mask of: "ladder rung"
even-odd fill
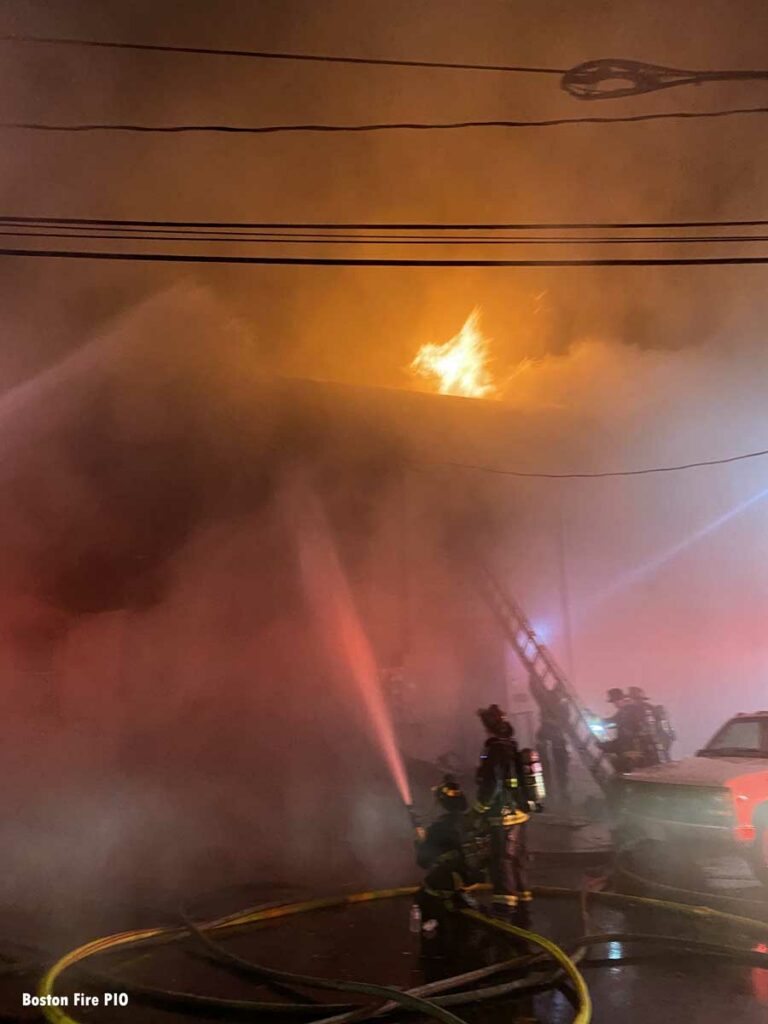
[[[481,571],[478,588],[495,614],[509,641],[522,661],[529,670],[529,686],[535,699],[540,704],[551,695],[558,697],[568,708],[566,733],[598,785],[604,790],[612,773],[605,768],[605,754],[599,748],[576,695],[571,689],[565,677],[544,645],[538,641],[522,609],[505,591],[497,579],[485,565],[481,564]]]

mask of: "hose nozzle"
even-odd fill
[[[422,842],[425,838],[426,832],[423,826],[420,816],[416,813],[412,804],[407,804],[405,807],[408,816],[418,842]]]

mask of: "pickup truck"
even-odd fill
[[[701,853],[738,853],[746,859],[759,879],[768,885],[768,711],[737,715],[728,721],[696,756],[619,776],[616,833],[620,847],[630,847],[638,841],[655,840],[691,857]]]

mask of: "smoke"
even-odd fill
[[[74,907],[147,903],[233,879],[299,879],[305,884],[401,878],[408,872],[399,797],[343,654],[323,611],[354,596],[378,667],[406,661],[406,692],[395,714],[401,747],[423,760],[466,747],[475,705],[505,695],[501,640],[468,586],[465,548],[494,552],[496,569],[535,619],[554,622],[552,646],[564,655],[557,549],[561,509],[578,688],[593,706],[608,685],[640,685],[670,709],[685,749],[700,744],[722,718],[759,700],[764,653],[759,629],[766,582],[754,567],[762,545],[764,472],[759,462],[631,480],[568,482],[510,480],[439,464],[445,450],[465,461],[542,470],[624,468],[727,454],[759,445],[762,422],[761,361],[749,340],[726,357],[714,341],[697,349],[655,350],[616,341],[586,339],[526,364],[497,403],[274,381],[265,375],[258,331],[236,319],[205,289],[185,287],[162,292],[120,317],[59,367],[18,391],[6,419],[6,483],[1,504],[4,553],[15,570],[5,578],[2,654],[5,714],[14,738],[3,750],[3,770],[14,780],[3,839],[12,865],[4,892],[35,924],[81,920]],[[312,546],[299,481],[308,480],[326,512],[340,561],[309,593],[302,579],[300,552]],[[741,404],[725,423],[719,410],[737,393]]]
[[[640,685],[671,710],[680,738],[679,753],[702,745],[725,717],[761,706],[767,653],[756,624],[765,606],[768,581],[761,569],[768,483],[764,459],[638,478],[530,483],[509,500],[524,508],[521,535],[510,534],[507,541],[508,581],[535,619],[555,624],[550,642],[565,661],[567,624],[563,620],[563,591],[569,598],[577,686],[591,703],[601,706],[602,692],[610,686]],[[762,392],[767,361],[757,341],[743,330],[726,350],[719,339],[676,351],[642,348],[617,341],[584,339],[563,353],[544,357],[517,376],[509,401],[521,408],[547,408],[564,434],[581,432],[584,448],[567,468],[590,471],[633,469],[720,458],[764,448],[768,427]],[[563,469],[561,444],[540,456],[540,469]],[[558,547],[564,544],[566,580],[558,564]]]
[[[27,261],[8,263],[0,287],[3,303],[0,520],[3,704],[9,739],[1,752],[7,792],[5,898],[58,924],[93,892],[128,901],[227,877],[374,878],[398,871],[399,799],[340,667],[318,638],[300,581],[290,495],[295,474],[310,474],[380,664],[407,660],[400,741],[425,760],[466,741],[461,723],[481,700],[502,698],[502,647],[442,536],[446,520],[461,525],[455,547],[480,539],[533,619],[554,622],[553,647],[565,655],[558,551],[561,520],[578,689],[595,705],[608,685],[641,685],[671,710],[684,750],[694,749],[725,715],[760,704],[766,669],[763,503],[749,500],[767,486],[761,460],[682,475],[595,482],[528,482],[437,465],[446,461],[550,471],[623,468],[717,457],[765,446],[762,270],[394,271],[136,267]],[[236,221],[554,221],[744,217],[764,207],[764,134],[756,118],[728,121],[535,131],[250,138],[20,135],[2,151],[0,172],[7,213]],[[647,5],[549,4],[545,19],[536,5],[349,0],[265,4],[141,3],[15,6],[4,31],[199,44],[565,66],[613,53],[680,66],[761,66],[766,8],[752,0],[734,14],[721,0],[684,4],[649,19]],[[7,120],[268,123],[556,116],[581,114],[553,79],[242,61],[13,47],[3,56],[2,98]],[[397,395],[418,348],[451,339],[478,305],[507,401],[493,406]],[[753,104],[753,84],[723,84],[632,100],[620,112]],[[377,387],[376,391],[277,383],[273,374]],[[419,463],[403,486],[402,462]]]
[[[382,752],[374,736],[387,722],[376,673],[402,641],[396,573],[371,574],[373,563],[393,550],[392,512],[401,489],[402,444],[392,432],[342,406],[325,392],[265,381],[253,341],[204,290],[185,288],[159,294],[125,315],[79,350],[101,357],[67,361],[59,402],[30,383],[25,402],[6,418],[8,455],[2,500],[3,552],[18,571],[5,577],[2,642],[4,717],[9,730],[0,766],[15,785],[6,792],[3,838],[10,865],[2,894],[27,914],[26,928],[79,928],[90,913],[109,914],[230,881],[281,880],[303,885],[402,878],[410,857],[398,788],[406,785],[391,733]],[[308,585],[306,558],[318,545],[299,482],[307,478],[327,521],[324,544],[339,548],[331,563],[316,562]],[[369,607],[377,649],[363,649],[350,623],[354,590]],[[339,609],[355,636],[340,646],[325,609]],[[362,670],[367,698],[353,680]]]

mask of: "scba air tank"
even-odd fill
[[[542,766],[537,751],[530,749],[525,749],[520,752],[528,800],[533,805],[542,804],[546,797],[546,790]]]

